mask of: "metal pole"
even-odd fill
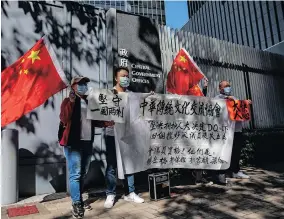
[[[244,76],[245,84],[246,98],[248,99],[252,99],[251,89],[250,84],[249,75],[248,66],[246,64],[242,63]],[[254,130],[255,128],[255,123],[253,110],[253,106],[251,104],[250,108],[251,106],[251,121],[249,122],[250,126],[250,129]]]
[[[4,205],[15,203],[18,201],[18,158],[19,138],[19,134],[17,130],[13,129],[6,129],[1,132],[2,137],[1,146],[1,206]]]

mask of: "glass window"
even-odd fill
[[[268,47],[272,46],[272,41],[270,36],[268,39],[267,37],[267,45]]]
[[[164,9],[164,1],[160,1],[161,3],[161,8]]]
[[[275,24],[273,25],[272,26],[272,32],[273,34],[277,34],[278,29],[277,31],[277,25]]]
[[[274,34],[273,37],[275,45],[276,43],[280,43],[279,42],[278,34]]]
[[[263,40],[261,43],[261,49],[266,49],[265,42]]]
[[[259,28],[259,32],[263,31],[263,27],[261,19],[258,19],[257,24]]]
[[[267,14],[267,9],[266,2],[264,1],[261,2],[262,6],[261,4],[263,12],[264,15]]]
[[[275,11],[274,10],[270,10],[271,23],[272,25],[276,23]]]
[[[133,5],[134,5],[132,0],[130,0],[126,2],[132,6]]]
[[[284,40],[284,31],[283,31],[280,33],[281,37],[281,41]]]
[[[151,8],[156,9],[157,2],[156,1],[152,1]]]
[[[264,41],[265,40],[264,36],[264,32],[262,30],[259,34],[260,36],[260,41]]]

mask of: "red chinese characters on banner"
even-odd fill
[[[226,101],[228,111],[230,119],[234,121],[250,121],[251,117],[250,109],[250,105],[248,100],[235,100],[231,99]]]

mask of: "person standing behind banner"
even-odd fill
[[[107,186],[106,193],[107,197],[103,207],[107,208],[112,208],[114,204],[116,193],[116,183],[117,179],[116,175],[117,169],[117,162],[115,142],[114,129],[115,127],[111,126],[106,128],[105,140],[106,144],[106,156],[107,166],[105,178],[106,180],[106,188]],[[129,92],[127,88],[130,82],[129,77],[129,72],[128,68],[117,67],[114,72],[116,84],[113,89],[113,93],[125,92]],[[134,175],[125,175],[126,180],[124,180],[125,195],[124,198],[125,201],[129,201],[137,203],[143,203],[144,199],[140,198],[135,192],[134,179]]]
[[[59,134],[58,135],[59,144],[64,147],[64,153],[66,158],[68,171],[69,171],[69,177],[70,193],[72,201],[72,213],[74,218],[83,218],[85,209],[91,210],[91,206],[83,202],[82,196],[84,183],[84,180],[89,168],[92,154],[92,149],[94,137],[94,126],[101,127],[105,126],[105,124],[99,121],[93,121],[87,119],[87,103],[88,88],[87,84],[90,80],[89,78],[81,76],[75,76],[71,82],[71,90],[68,98],[64,99],[61,105]]]
[[[203,174],[202,175],[203,170],[195,170],[193,173],[194,178],[195,176],[195,184],[210,184],[210,185],[214,183],[212,181],[208,182],[207,179],[202,176]],[[208,80],[209,79],[205,78],[203,80],[203,87],[202,92],[205,97],[207,96],[208,86]]]
[[[239,165],[242,146],[244,142],[243,140],[242,129],[242,122],[235,122],[235,130],[233,143],[231,159],[231,163],[229,169],[232,173],[232,177],[234,178],[243,179],[249,179],[250,177],[242,172],[240,170],[240,163]],[[232,99],[236,100],[235,96],[231,96],[232,91],[231,86],[229,82],[224,80],[219,83],[219,92],[221,93],[214,98],[223,99]],[[222,171],[218,171],[218,179],[217,179],[220,184],[227,184],[226,175],[226,170],[220,170]],[[248,100],[248,103],[251,104],[251,100]]]

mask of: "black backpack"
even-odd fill
[[[64,124],[60,121],[59,125],[58,134],[58,142],[60,142],[62,138],[64,130],[65,130],[65,128]]]

